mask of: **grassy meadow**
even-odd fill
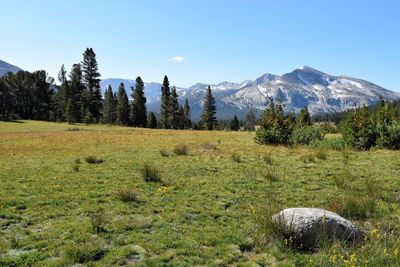
[[[361,152],[349,150],[338,151],[326,148],[266,146],[256,145],[253,132],[225,132],[158,130],[96,125],[92,126],[32,121],[0,122],[0,266],[67,266],[80,263],[90,266],[353,266],[395,266],[400,264],[399,228],[400,217],[400,151],[382,150]],[[366,232],[366,241],[359,245],[348,247],[339,243],[324,246],[316,253],[295,250],[286,240],[274,240],[268,236],[269,230],[263,228],[262,219],[272,205],[276,209],[295,207],[317,207],[334,211],[353,221]],[[147,181],[144,176],[152,178],[159,178],[157,182]]]

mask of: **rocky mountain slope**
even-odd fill
[[[224,82],[211,86],[217,105],[217,117],[224,119],[231,118],[235,114],[242,119],[250,109],[254,109],[259,114],[265,107],[267,97],[282,101],[287,112],[292,111],[297,112],[306,105],[313,114],[326,112],[341,111],[359,106],[363,104],[370,105],[376,102],[381,94],[386,99],[392,100],[400,98],[400,93],[390,91],[370,82],[363,80],[346,76],[335,76],[324,73],[310,67],[305,66],[280,76],[267,73],[253,81],[247,80],[240,83]],[[188,97],[192,110],[192,117],[197,120],[200,116],[204,94],[208,84],[198,83],[188,88],[177,88],[181,101]],[[160,93],[161,83],[145,83],[145,91],[149,110],[159,113]],[[101,82],[103,91],[110,83],[115,91],[122,81],[125,85],[127,90],[130,94],[130,86],[134,86],[134,80],[114,79],[106,79]]]

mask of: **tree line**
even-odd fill
[[[196,123],[192,121],[189,102],[185,99],[184,104],[180,105],[179,97],[175,86],[171,87],[167,76],[164,77],[161,89],[161,99],[159,120],[153,112],[147,112],[144,90],[144,83],[140,77],[136,78],[135,86],[131,88],[130,99],[122,82],[115,94],[110,85],[102,96],[100,85],[100,76],[96,55],[92,48],[88,48],[84,51],[82,62],[73,65],[68,74],[63,64],[57,76],[60,85],[55,85],[53,78],[49,77],[44,70],[33,72],[21,71],[15,74],[11,72],[0,78],[0,119],[5,120],[17,119],[40,120],[74,123],[101,123],[128,126],[170,129],[198,129],[215,130],[228,129],[236,131],[243,127],[247,130],[255,130],[256,119],[253,111],[249,112],[244,124],[240,122],[235,115],[231,121],[218,121],[216,115],[216,103],[209,85],[205,93],[203,109],[200,121]]]

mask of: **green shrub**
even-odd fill
[[[301,160],[305,163],[315,163],[315,155],[312,153],[309,153],[305,154],[301,156]]]
[[[164,157],[169,157],[170,155],[169,151],[168,151],[164,149],[163,149],[159,151],[161,156]]]
[[[214,151],[218,149],[217,144],[213,143],[203,143],[202,146],[204,149],[209,150],[214,150]]]
[[[80,158],[76,158],[74,161],[75,164],[81,164],[81,162]]]
[[[318,127],[320,127],[323,132],[323,133],[327,134],[328,133],[333,133],[331,134],[338,133],[338,129],[337,128],[334,124],[328,123],[323,123]]]
[[[274,159],[272,155],[270,154],[272,153],[267,153],[269,154],[265,154],[263,157],[263,162],[264,160],[265,164],[272,166],[270,165],[274,165]]]
[[[158,170],[156,167],[147,163],[146,163],[141,169],[140,171],[143,179],[144,179],[145,182],[153,182],[162,183],[162,180]]]
[[[376,142],[376,129],[373,123],[373,120],[365,105],[361,108],[359,108],[349,113],[341,124],[341,131],[344,141],[350,146],[357,149],[361,150],[365,150],[375,146]]]
[[[320,160],[326,160],[328,156],[326,151],[322,149],[320,149],[315,152],[315,157]]]
[[[173,150],[174,153],[179,156],[184,155],[188,155],[189,153],[189,147],[185,144],[179,144],[175,146]]]
[[[92,164],[99,164],[103,162],[103,159],[96,157],[98,156],[91,155],[84,158],[84,159],[87,163]]]
[[[92,228],[93,233],[97,234],[103,232],[105,232],[105,227],[106,219],[104,211],[101,209],[98,210],[89,214],[89,217]]]
[[[70,244],[66,247],[65,254],[66,257],[69,262],[74,263],[84,263],[92,261],[97,261],[104,257],[108,250],[102,245],[98,242],[86,242],[84,243],[80,243]]]
[[[292,130],[292,123],[289,117],[284,115],[282,103],[275,104],[273,99],[269,99],[269,104],[265,111],[261,114],[260,121],[260,126],[256,132],[255,139],[256,143],[262,144],[279,145],[285,145],[289,144],[291,134]]]
[[[353,193],[349,192],[350,195],[341,198],[335,197],[329,201],[329,209],[337,213],[347,219],[355,219],[362,220],[370,217],[374,214],[376,206],[375,199],[372,197],[358,193]]]
[[[311,143],[311,142],[320,141],[323,139],[325,134],[321,128],[314,126],[305,126],[300,128],[296,128],[293,132],[290,139],[290,143],[294,145],[307,145]]]
[[[325,138],[321,140],[315,140],[310,143],[310,146],[315,147],[323,148],[326,149],[330,149],[338,151],[344,150],[346,147],[346,143],[341,137],[339,138]]]
[[[235,153],[236,154],[232,154],[231,157],[233,161],[238,163],[242,162],[241,156],[240,155]]]
[[[270,182],[274,182],[279,181],[279,177],[276,171],[273,167],[270,167],[266,168],[266,169],[263,174],[263,177]]]
[[[129,202],[140,203],[140,200],[138,196],[137,192],[128,189],[124,189],[117,192],[117,198],[121,200],[123,202]]]
[[[73,164],[72,166],[72,170],[76,172],[79,172],[80,166],[79,164]]]
[[[68,130],[66,131],[81,131],[82,129],[78,127],[71,127],[66,129]]]
[[[376,128],[377,128],[378,137],[377,138],[377,143],[378,147],[390,149],[399,149],[400,147],[400,125],[396,122],[392,122],[391,124],[387,125],[381,124],[377,124]]]

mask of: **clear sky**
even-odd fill
[[[1,25],[0,42],[0,59],[30,71],[41,69],[47,70],[50,76],[56,77],[61,64],[65,64],[69,71],[73,63],[80,62],[85,47],[92,47],[98,56],[99,68],[103,78],[135,78],[139,75],[147,82],[161,82],[165,73],[169,76],[171,83],[180,86],[188,86],[198,82],[215,83],[227,80],[237,82],[247,79],[254,79],[265,73],[282,74],[304,65],[310,66],[325,72],[336,75],[344,74],[368,80],[389,89],[400,91],[400,0],[278,0],[274,1],[262,0],[104,0],[0,0]]]

